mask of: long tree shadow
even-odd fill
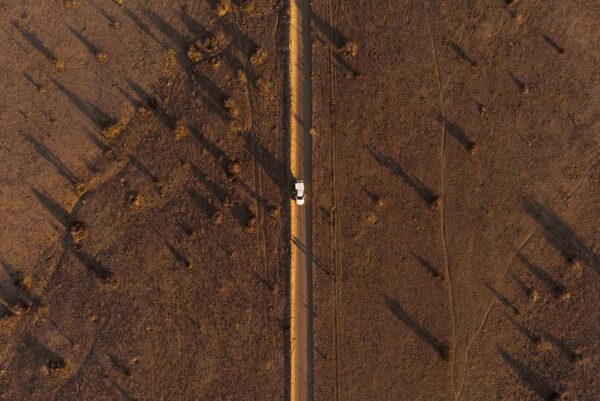
[[[101,7],[95,2],[90,2],[90,3],[98,13],[104,17],[106,19],[108,23],[113,24],[117,21],[117,19],[106,11],[106,10]]]
[[[231,121],[232,118],[224,107],[224,103],[230,96],[223,91],[220,87],[201,71],[198,65],[193,64],[186,56],[186,50],[192,39],[177,30],[160,16],[148,8],[145,8],[144,13],[152,23],[177,49],[176,53],[177,61],[182,70],[186,72],[191,80],[190,85],[201,88],[201,91],[195,91],[196,94],[211,111],[220,117],[223,121]],[[179,15],[191,31],[200,32],[208,32],[190,17],[183,12]],[[234,64],[242,69],[252,78],[256,78],[254,74],[239,63]],[[230,56],[229,61],[233,60]]]
[[[189,188],[188,191],[189,196],[191,197],[205,214],[207,217],[212,218],[218,210],[209,200],[198,191],[192,188]]]
[[[134,166],[136,170],[137,170],[143,175],[148,178],[151,182],[155,183],[159,182],[159,178],[154,174],[137,158],[133,155],[129,154],[131,155],[128,155],[128,160],[130,164]]]
[[[42,143],[36,140],[33,136],[29,134],[25,134],[25,139],[32,145],[39,155],[40,155],[54,167],[56,171],[68,181],[73,186],[77,185],[80,181],[74,173],[61,161],[59,157]]]
[[[418,262],[421,267],[428,273],[433,277],[441,280],[445,280],[442,274],[437,270],[426,260],[416,253],[414,252],[410,252],[413,256]]]
[[[221,204],[223,204],[230,200],[230,196],[229,192],[214,181],[209,178],[198,166],[191,162],[192,171],[194,175],[211,193]]]
[[[104,362],[106,358],[100,358],[94,347],[94,348],[87,353],[79,365],[78,369],[75,373],[76,376],[79,370],[83,369],[84,367],[98,372],[104,379],[99,384],[110,394],[118,393],[119,395],[118,399],[122,399],[126,401],[141,401],[141,400],[131,395],[130,390],[124,388],[112,377],[113,375],[107,369]],[[131,377],[133,374],[131,367],[124,361],[118,358],[114,355],[108,352],[101,351],[108,359],[108,363],[110,367],[117,370],[118,372],[126,377]],[[187,317],[195,324],[197,324],[191,317]]]
[[[565,51],[562,47],[557,44],[556,41],[547,35],[543,35],[543,38],[546,43],[558,53],[562,55]]]
[[[51,371],[63,369],[66,365],[64,358],[59,354],[47,346],[43,344],[31,335],[26,333],[23,338],[25,345],[32,351],[37,362],[38,363],[45,366]]]
[[[385,156],[379,152],[369,149],[369,151],[372,156],[381,166],[386,168],[394,175],[398,176],[417,193],[426,204],[430,207],[434,207],[440,198],[429,188],[418,179],[409,175],[400,165],[389,156]]]
[[[320,260],[313,256],[311,260],[314,265],[318,268],[330,278],[334,278],[335,275],[334,272],[326,268]],[[300,241],[297,237],[293,236],[292,235],[291,240],[292,244],[296,247],[302,252],[306,254],[308,254],[307,249],[304,243]]]
[[[85,36],[80,32],[71,27],[69,27],[69,31],[83,44],[91,55],[94,55],[101,49],[93,43]]]
[[[123,387],[117,382],[113,380],[107,379],[107,380],[113,387],[111,388],[104,384],[109,390],[112,390],[113,388],[122,396],[125,401],[139,401],[141,400],[131,395],[130,390],[127,389]]]
[[[248,269],[252,275],[257,281],[259,283],[263,286],[269,291],[273,291],[274,287],[274,285],[269,282],[266,278],[262,276],[250,267]]]
[[[325,34],[329,41],[338,49],[342,48],[348,43],[349,39],[342,32],[337,29],[333,27],[320,16],[313,12],[311,15],[311,20],[316,28],[324,34]]]
[[[472,66],[476,66],[477,63],[471,58],[470,58],[464,50],[454,42],[450,42],[448,45],[457,55],[458,57],[467,62]]]
[[[350,73],[352,77],[359,78],[361,74],[360,73],[360,72],[355,68],[338,53],[333,53],[334,58],[341,67],[345,70]]]
[[[523,206],[526,213],[537,223],[546,239],[555,249],[559,251],[568,262],[570,262],[578,259],[598,273],[600,272],[600,257],[576,234],[574,230],[549,207],[541,204],[531,199],[526,198],[523,202]]]
[[[25,72],[24,71],[23,75],[30,84],[32,85],[39,91],[44,87],[42,83],[38,81],[35,80],[32,76]]]
[[[196,84],[204,90],[198,94],[205,105],[213,112],[226,121],[231,120],[223,106],[225,99],[229,97],[210,79],[206,75],[202,74],[198,68],[193,68],[192,64],[187,58],[185,54],[188,44],[192,41],[187,37],[179,32],[160,16],[148,8],[145,8],[144,13],[158,30],[173,44],[176,49],[176,53],[177,61],[182,70],[186,72],[189,78],[193,78],[193,84]]]
[[[111,363],[121,374],[127,377],[133,376],[132,375],[132,373],[131,369],[125,361],[113,354],[107,352],[106,355],[108,356]]]
[[[38,51],[49,61],[55,61],[57,58],[55,54],[45,46],[42,40],[34,33],[25,29],[16,21],[11,21],[11,25]]]
[[[183,50],[186,46],[189,41],[187,37],[179,32],[174,28],[166,21],[159,15],[149,8],[147,6],[143,11],[144,14],[159,31],[179,49],[178,54],[178,59],[185,60],[185,56],[183,54]],[[187,65],[188,61],[184,61],[180,64]]]
[[[161,47],[164,49],[168,47],[158,39],[158,38],[151,30],[146,23],[143,22],[139,16],[138,16],[131,10],[125,6],[120,7],[123,11],[124,15],[128,18],[147,36]]]
[[[554,279],[540,267],[533,263],[521,253],[517,253],[517,258],[528,270],[542,282],[547,289],[549,293],[558,298],[566,292],[566,288],[561,283]]]
[[[125,99],[130,103],[133,108],[137,109],[146,105],[148,104],[146,103],[140,99],[137,98],[131,93],[127,90],[120,87],[119,86],[118,90]]]
[[[65,95],[78,110],[83,114],[101,131],[114,124],[118,121],[100,109],[100,107],[78,96],[59,82],[52,78],[50,79],[56,87]]]
[[[156,36],[144,22],[131,10],[124,5],[122,3],[119,8],[128,19],[132,21],[135,26],[139,29],[149,38],[161,47],[161,48],[165,49],[166,47]],[[91,1],[93,2],[89,2],[96,10],[100,14],[113,26],[119,20],[110,14],[103,8],[98,5],[96,1]]]
[[[110,149],[110,147],[105,144],[97,135],[89,130],[84,128],[83,132],[87,139],[94,144],[102,154],[103,154],[107,153]]]
[[[555,346],[563,355],[568,360],[573,363],[580,361],[582,359],[582,355],[576,351],[563,340],[553,335],[547,331],[542,331],[542,338]]]
[[[318,31],[322,32],[330,43],[334,46],[337,51],[332,53],[333,56],[337,63],[343,67],[347,71],[351,73],[355,77],[359,77],[360,73],[347,61],[337,52],[341,50],[350,42],[348,37],[344,35],[341,31],[333,27],[320,16],[315,13],[311,13],[311,20]]]
[[[201,92],[197,92],[202,101],[208,108],[211,111],[218,116],[224,121],[232,121],[233,119],[224,108],[224,101],[230,97],[222,90],[210,79],[198,69],[195,69],[193,75],[195,83],[204,90]]]
[[[226,169],[233,161],[227,154],[224,150],[223,150],[214,142],[205,135],[198,129],[194,127],[192,127],[189,129],[193,139],[197,142],[199,146],[208,151],[215,160],[219,163],[222,168]]]
[[[438,339],[430,332],[420,324],[404,310],[402,306],[394,299],[388,296],[384,296],[386,308],[391,312],[420,338],[427,344],[435,350],[443,360],[449,360],[449,348],[445,343]]]
[[[74,218],[76,214],[89,194],[85,194],[78,199],[70,214],[60,204],[49,195],[41,192],[35,188],[32,188],[32,192],[37,199],[44,207],[56,220],[60,222],[64,229],[62,240],[63,249],[73,254],[80,263],[99,280],[104,284],[116,285],[116,279],[114,273],[103,265],[97,258],[82,249],[81,245],[76,239],[78,227],[83,225]]]
[[[253,83],[259,78],[248,65],[247,61],[260,47],[256,42],[245,33],[240,30],[234,25],[230,23],[227,19],[222,18],[218,20],[218,24],[229,37],[231,37],[231,45],[238,49],[244,58],[244,61],[241,61],[230,48],[224,49],[222,56],[225,62],[229,64],[233,71],[240,70],[244,71]]]
[[[511,317],[507,316],[508,319],[519,332],[520,333],[530,341],[534,344],[538,344],[541,340],[541,336],[528,329],[526,326],[519,322],[515,320]]]
[[[267,211],[275,210],[275,206],[265,197],[259,194],[252,188],[242,180],[238,180],[236,183],[247,193],[253,198],[254,198],[259,205]]]
[[[364,186],[360,185],[362,190],[373,203],[377,203],[377,202],[381,201],[381,196],[377,194],[377,193],[370,190]]]
[[[127,82],[132,91],[138,96],[139,102],[143,104],[149,108],[155,115],[167,128],[171,129],[175,128],[176,124],[176,118],[172,116],[160,105],[155,97],[151,96],[149,92],[148,92],[137,83],[127,78]],[[129,97],[129,94],[124,93],[125,97]]]
[[[488,288],[495,298],[506,307],[510,309],[516,316],[520,313],[518,309],[502,294],[496,289],[488,283],[486,281],[485,285],[487,289]]]
[[[67,236],[66,241],[65,241],[69,249],[71,249],[78,260],[83,266],[104,284],[115,285],[116,283],[116,278],[113,272],[102,264],[96,257],[81,249],[73,240],[71,236]]]
[[[190,268],[191,264],[191,262],[177,249],[168,241],[165,238],[165,245],[178,264],[185,268]]]
[[[528,297],[531,297],[534,290],[535,289],[531,286],[527,284],[522,280],[518,276],[511,272],[510,275],[513,280],[517,285],[522,292]]]
[[[223,119],[227,121],[231,118],[224,109],[223,104],[228,95],[223,92],[223,90],[210,79],[206,75],[202,74],[198,68],[194,68],[191,62],[187,58],[185,54],[191,39],[179,32],[160,16],[148,8],[145,8],[144,13],[158,30],[175,46],[178,63],[183,70],[188,74],[188,77],[193,78],[193,83],[199,85],[204,91],[201,96],[203,101],[209,108]]]
[[[240,226],[245,227],[249,229],[252,229],[256,217],[254,213],[250,210],[249,205],[245,202],[236,202],[233,206],[231,210],[232,215],[238,222]]]
[[[32,192],[37,199],[52,216],[65,228],[67,228],[71,222],[71,215],[56,201],[50,196],[46,194],[41,192],[37,188],[32,188]]]
[[[245,33],[240,30],[227,19],[225,18],[220,18],[217,22],[222,29],[233,39],[232,42],[242,53],[244,56],[248,57],[259,47],[257,43],[250,37]]]
[[[2,317],[20,315],[29,311],[32,306],[37,306],[41,303],[39,298],[32,293],[29,288],[29,284],[26,279],[23,273],[18,270],[13,266],[0,258],[0,262],[4,271],[10,280],[10,284],[0,284],[0,296],[3,306],[6,310],[2,312]]]
[[[527,90],[527,86],[524,81],[516,77],[513,73],[509,72],[507,72],[512,81],[513,81],[518,88],[521,93],[525,93]]]
[[[476,149],[476,144],[468,138],[463,129],[440,114],[436,114],[436,119],[439,123],[444,125],[447,132],[457,140],[467,151],[472,152]]]
[[[526,386],[537,394],[541,399],[549,401],[557,400],[560,398],[560,394],[555,390],[547,380],[527,366],[520,362],[503,349],[501,347],[497,347],[498,353],[505,363],[516,373],[519,378]]]
[[[259,141],[248,132],[242,134],[247,149],[262,167],[267,174],[276,186],[280,189],[283,199],[291,199],[292,189],[288,187],[286,176],[289,177],[293,177],[290,167],[286,165]]]
[[[234,73],[241,70],[254,82],[258,79],[258,75],[251,70],[245,61],[240,60],[236,55],[231,47],[235,47],[241,52],[245,59],[248,59],[259,47],[253,40],[226,20],[225,18],[220,18],[218,23],[226,34],[231,38],[230,45],[222,49],[218,49],[213,54],[207,55],[211,57],[216,56],[221,57]],[[179,15],[181,20],[188,29],[197,37],[203,39],[212,37],[213,33],[189,15],[186,11],[182,10]],[[206,52],[203,53],[206,57]]]
[[[160,16],[148,8],[144,8],[144,13],[152,23],[174,46],[176,50],[177,62],[183,71],[185,71],[188,77],[193,79],[194,83],[200,86],[203,90],[197,92],[204,104],[214,113],[227,122],[231,119],[223,106],[225,100],[229,97],[212,80],[205,75],[188,60],[185,54],[188,45],[191,41],[188,37],[179,32]],[[193,24],[187,18],[188,23]]]

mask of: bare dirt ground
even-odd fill
[[[0,1],[2,63],[1,74],[0,203],[0,291],[2,319],[0,323],[0,400],[240,400],[283,399],[289,380],[288,302],[289,234],[285,118],[283,83],[286,72],[286,12],[281,2],[240,0],[225,8],[218,1],[25,1]]]
[[[313,2],[313,184],[314,218],[315,400],[597,400],[600,393],[598,356],[600,241],[599,56],[598,3],[593,1],[452,1],[352,1]]]
[[[289,398],[289,182],[287,2],[272,0],[193,1],[139,0],[0,0],[0,64],[0,161],[0,400],[268,400]],[[598,400],[600,228],[599,5],[593,1],[337,1],[312,2],[313,152],[313,252],[315,400]]]

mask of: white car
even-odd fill
[[[304,191],[304,185],[303,181],[299,180],[295,183],[295,196],[296,204],[298,205],[302,205],[304,204],[306,195]]]

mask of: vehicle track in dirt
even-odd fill
[[[446,161],[447,157],[446,142],[446,123],[442,123],[442,131],[440,145],[440,171],[441,193],[440,221],[441,241],[443,250],[444,262],[444,271],[447,278],[448,285],[447,285],[449,308],[451,313],[452,331],[452,347],[450,355],[450,366],[451,386],[454,397],[456,393],[455,373],[456,349],[457,345],[456,336],[456,320],[454,302],[454,293],[450,271],[450,265],[446,235],[446,224],[445,220],[446,214],[446,208],[445,201],[447,189],[446,186]],[[436,80],[440,103],[441,113],[445,122],[446,116],[444,95],[440,73],[439,63],[436,46],[429,18],[429,10],[424,2],[425,19],[431,44],[432,55],[434,63]]]

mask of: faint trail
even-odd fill
[[[468,363],[470,355],[470,351],[473,344],[481,333],[486,323],[490,313],[496,301],[496,299],[492,294],[490,302],[485,312],[482,320],[476,332],[467,345],[465,353],[463,370],[461,382],[458,391],[455,396],[455,401],[459,401],[468,372]],[[523,248],[537,232],[539,230],[539,226],[529,233],[519,246],[507,264],[504,270],[498,287],[502,284],[508,271],[514,260]]]
[[[468,376],[468,365],[471,347],[475,343],[482,331],[494,306],[497,301],[493,294],[490,298],[490,302],[485,312],[478,329],[469,342],[466,349],[465,353],[463,371],[460,385],[455,401],[459,401]],[[536,228],[529,233],[517,248],[515,252],[507,264],[497,285],[499,288],[503,283],[510,268],[510,267],[521,251],[527,244],[540,230],[540,226],[536,224]],[[571,197],[579,188],[591,169],[600,161],[600,158],[596,158],[586,170],[582,177],[566,197],[567,202]]]
[[[441,168],[441,191],[440,196],[442,201],[440,214],[441,238],[443,244],[445,273],[447,278],[448,286],[449,306],[451,311],[452,325],[452,334],[453,340],[452,350],[450,354],[450,368],[453,397],[456,397],[455,370],[456,353],[457,355],[456,344],[456,326],[452,280],[450,273],[448,251],[446,239],[445,211],[446,207],[446,173],[445,169],[446,161],[446,124],[444,123],[446,119],[445,104],[444,100],[437,52],[433,35],[431,29],[429,18],[429,11],[424,0],[425,16],[426,22],[431,44],[432,55],[434,60],[435,72],[440,100],[441,112],[443,118],[442,123],[441,148],[440,152]]]
[[[257,232],[258,252],[264,268],[264,278],[270,286],[272,284],[269,275],[269,269],[268,265],[264,229],[264,209],[259,203],[258,199],[264,199],[262,188],[261,169],[259,164],[256,159],[259,152],[257,134],[254,128],[253,109],[249,88],[248,79],[244,72],[240,70],[239,76],[248,110],[248,117],[245,129],[249,134],[251,139],[252,145],[253,186],[254,193],[258,195],[254,197],[254,204],[256,212],[257,224]],[[268,312],[265,307],[264,314],[264,329],[267,330],[268,324]]]
[[[269,264],[267,259],[266,234],[265,219],[266,221],[264,207],[260,205],[257,199],[255,199],[255,205],[257,216],[257,224],[258,228],[257,233],[259,245],[259,250],[262,254],[262,259],[264,266],[264,277],[271,290],[275,284],[270,274]],[[255,187],[259,197],[263,200],[262,181],[262,171],[255,161],[255,169],[254,174],[255,180]],[[269,315],[268,308],[264,308],[264,323],[265,331],[268,331],[269,321]]]
[[[337,157],[336,146],[336,129],[335,110],[336,94],[335,83],[336,77],[335,75],[334,44],[331,40],[329,43],[329,52],[330,98],[329,112],[330,122],[331,144],[331,182],[332,194],[331,198],[332,216],[331,225],[332,247],[332,256],[334,267],[334,278],[333,282],[334,290],[334,319],[335,327],[334,344],[335,366],[335,400],[340,401],[341,397],[340,368],[340,281],[342,273],[342,267],[339,262],[338,253],[337,226],[337,207],[336,184]],[[328,0],[328,22],[331,29],[333,29],[334,23],[334,9],[332,0]]]
[[[256,201],[257,214],[258,218],[259,232],[260,236],[259,241],[261,244],[263,256],[263,260],[265,264],[265,277],[270,284],[273,285],[273,280],[270,279],[271,274],[269,269],[267,257],[266,236],[267,229],[265,225],[266,218],[265,215],[265,210],[264,206],[259,205],[258,201]],[[264,198],[263,194],[262,177],[262,170],[259,166],[258,170],[257,181],[257,191],[260,198]]]
[[[581,185],[591,169],[599,162],[600,162],[600,157],[596,156],[593,161],[588,168],[587,168],[578,182],[574,187],[570,193],[566,196],[567,204],[573,194],[578,190]]]
[[[76,387],[80,400],[83,401],[84,399],[82,395],[81,389],[80,388],[79,379],[79,375],[77,372],[76,377]]]

